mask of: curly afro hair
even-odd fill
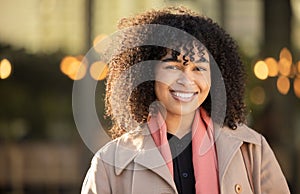
[[[112,137],[115,138],[127,131],[133,131],[137,126],[146,122],[153,104],[155,104],[157,98],[154,91],[154,70],[153,66],[142,62],[153,60],[160,60],[171,49],[154,45],[132,46],[128,46],[137,42],[147,41],[152,34],[151,30],[141,28],[137,30],[129,30],[119,37],[121,51],[109,61],[109,71],[107,79],[105,102],[106,108],[106,114],[113,120],[113,125],[110,131]],[[225,117],[222,124],[234,129],[241,123],[245,123],[246,115],[244,99],[245,87],[245,70],[238,53],[237,46],[233,39],[216,23],[209,18],[200,15],[184,7],[169,7],[159,10],[151,10],[141,14],[131,17],[122,19],[117,27],[121,30],[136,26],[152,24],[166,25],[183,31],[193,36],[204,45],[217,64],[222,76],[225,85],[226,93],[226,110]],[[210,114],[211,112],[211,98],[209,95],[201,106]],[[186,43],[185,48],[195,45]],[[172,50],[173,55],[178,55],[178,52]],[[181,44],[185,41],[178,42]]]

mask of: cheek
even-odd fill
[[[209,90],[211,85],[211,81],[210,74],[208,73],[206,74],[204,74],[200,76],[198,76],[195,82],[201,91]]]
[[[155,94],[157,97],[158,99],[159,97],[159,92],[158,91],[160,90],[160,86],[158,82],[156,81],[154,85]]]
[[[164,98],[166,90],[168,90],[168,88],[166,84],[164,84],[161,82],[156,81],[155,84],[155,93],[159,101],[160,100],[162,99],[160,98]]]
[[[173,74],[167,71],[161,71],[157,73],[156,73],[155,77],[155,81],[159,84],[170,85],[176,80],[176,77],[177,75],[173,73]],[[162,87],[161,85],[160,87]]]

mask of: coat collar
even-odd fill
[[[115,171],[116,175],[120,175],[124,169],[128,168],[130,163],[134,161],[134,163],[139,164],[141,168],[145,169],[149,169],[160,176],[176,191],[176,186],[173,180],[173,178],[167,167],[165,162],[159,150],[155,144],[149,131],[148,127],[143,127],[141,131],[137,134],[133,135],[127,134],[123,136],[118,140],[115,155]],[[141,170],[134,167],[130,167],[135,169],[133,170]]]
[[[218,160],[219,178],[220,183],[221,183],[223,179],[227,169],[232,159],[235,154],[240,148],[244,141],[245,142],[254,144],[259,145],[261,144],[260,139],[260,135],[256,132],[250,129],[245,125],[241,125],[236,128],[238,129],[232,130],[227,127],[216,127],[218,125],[215,125],[215,130],[214,136],[216,144],[217,156]]]
[[[124,135],[119,138],[116,145],[115,160],[115,171],[116,175],[120,175],[124,169],[129,168],[129,164],[133,162],[139,164],[140,166],[151,170],[160,176],[170,184],[176,192],[176,187],[173,180],[172,176],[168,169],[162,156],[159,151],[154,142],[147,126],[146,125],[141,128],[139,128],[138,133],[128,133]],[[216,144],[219,172],[219,180],[221,184],[225,173],[234,155],[239,149],[241,145],[245,142],[260,145],[260,137],[258,133],[250,129],[245,125],[238,126],[236,130],[232,130],[227,127],[217,127],[217,125],[214,125],[214,136]]]

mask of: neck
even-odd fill
[[[166,120],[167,132],[177,136],[179,138],[183,137],[185,135],[190,132],[193,123],[195,112],[195,111],[191,113],[186,115],[179,115],[171,114],[167,114]]]

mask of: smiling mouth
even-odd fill
[[[180,101],[184,102],[188,102],[194,99],[194,97],[199,93],[197,92],[186,92],[180,91],[170,90],[170,92],[173,98]]]

